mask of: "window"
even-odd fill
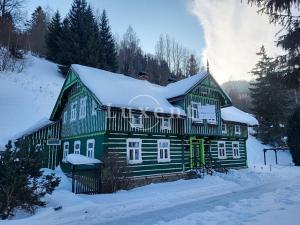
[[[216,106],[214,105],[208,105],[210,104],[203,105],[200,103],[192,103],[192,120],[195,122],[202,123],[205,121],[210,124],[217,124],[216,115]]]
[[[141,143],[141,139],[127,139],[127,160],[129,164],[135,164],[142,163]]]
[[[133,114],[131,117],[131,127],[140,128],[144,127],[143,126],[142,119],[142,115],[137,114]]]
[[[87,157],[92,158],[94,158],[94,151],[95,145],[95,141],[94,139],[90,139],[88,140],[87,141],[87,154],[86,152]]]
[[[77,116],[77,102],[73,102],[71,105],[71,117],[70,121],[75,121]]]
[[[226,134],[227,132],[227,124],[224,124],[223,122],[222,127],[222,134]]]
[[[171,161],[170,156],[170,142],[169,140],[161,139],[163,140],[158,140],[158,153],[157,158],[158,156],[158,162],[169,162]]]
[[[74,154],[80,154],[80,148],[81,142],[79,141],[75,141],[74,144]]]
[[[65,111],[63,115],[63,124],[66,124],[67,122],[67,111]]]
[[[84,97],[80,99],[80,103],[79,114],[79,119],[82,119],[86,117],[86,107],[87,97]]]
[[[235,125],[234,128],[235,128],[234,131],[235,129],[235,134],[241,134],[240,125]]]
[[[97,105],[95,101],[93,99],[92,104],[92,113],[90,114],[95,115],[97,114]]]
[[[162,118],[161,123],[162,121],[161,128],[162,129],[165,130],[163,129],[171,130],[171,119],[169,118]]]
[[[64,142],[63,153],[63,161],[66,162],[66,158],[69,153],[69,142]]]
[[[232,150],[233,158],[236,158],[234,159],[239,158],[240,158],[239,146],[239,142],[232,142]]]
[[[198,104],[194,103],[192,103],[192,119],[196,121],[197,120],[199,120],[198,109]]]
[[[218,144],[218,158],[221,159],[226,159],[226,146],[224,141],[219,141]]]

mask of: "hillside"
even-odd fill
[[[0,114],[0,146],[5,145],[10,137],[27,128],[44,117],[49,117],[64,81],[64,77],[57,71],[57,65],[44,59],[38,58],[27,54],[25,61],[25,65],[24,69],[21,73],[9,72],[0,72],[0,103],[1,107]]]

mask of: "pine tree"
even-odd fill
[[[97,24],[90,6],[88,6],[85,0],[74,0],[72,7],[67,17],[63,23],[62,34],[59,43],[61,53],[58,57],[62,65],[59,67],[62,73],[66,74],[71,64],[75,63],[93,67],[100,68],[102,62],[99,56],[99,51],[101,47],[99,39],[99,32]]]
[[[191,54],[188,60],[187,68],[188,72],[187,70],[189,76],[197,74],[199,71],[199,67],[196,59],[194,55],[195,54]]]
[[[288,145],[294,162],[296,166],[300,166],[300,122],[300,106],[298,106],[295,110],[294,112],[289,119],[287,129]]]
[[[58,55],[60,51],[59,41],[62,34],[62,28],[61,17],[59,11],[56,11],[50,23],[49,22],[48,31],[46,36],[47,52],[47,57],[51,60],[57,63],[59,63]]]
[[[7,219],[12,216],[15,209],[23,209],[29,212],[33,213],[38,206],[45,206],[45,202],[42,198],[47,194],[51,194],[58,185],[60,181],[54,174],[44,175],[41,170],[44,153],[41,149],[25,149],[21,147],[20,149],[13,149],[11,141],[6,146],[6,151],[0,151],[0,219]]]
[[[284,75],[284,80],[288,87],[296,90],[299,89],[300,81],[300,16],[299,14],[300,10],[300,0],[248,0],[249,5],[253,3],[260,8],[259,12],[264,13],[268,16],[271,23],[279,24],[284,28],[281,30],[282,34],[278,39],[277,45],[283,48],[287,53],[281,57],[285,62],[285,70],[283,71]]]
[[[284,86],[282,83],[282,73],[278,65],[281,65],[278,61],[271,58],[267,56],[264,46],[262,46],[260,50],[257,54],[260,58],[255,67],[251,72],[251,73],[255,78],[254,82],[251,82],[250,94],[252,99],[252,104],[253,106],[252,111],[257,118],[259,122],[258,137],[265,143],[276,145],[281,145],[281,139],[285,134],[286,116],[289,109],[289,100]]]
[[[29,27],[28,31],[29,35],[29,38],[30,50],[35,53],[41,55],[45,55],[46,53],[46,41],[45,41],[47,30],[47,23],[46,14],[43,10],[41,6],[38,6],[32,15],[31,20],[30,20],[28,25]]]
[[[102,46],[100,53],[100,57],[102,58],[102,62],[101,69],[107,70],[112,72],[116,72],[117,70],[117,57],[116,46],[115,41],[112,35],[110,25],[109,27],[109,22],[105,11],[104,9],[101,15],[99,27],[100,33],[101,46]]]

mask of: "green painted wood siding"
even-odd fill
[[[39,145],[44,153],[45,154],[45,158],[43,162],[43,166],[49,168],[53,169],[58,165],[61,160],[61,146],[47,145],[47,140],[52,139],[60,139],[60,132],[61,126],[60,122],[56,122],[56,123],[51,124],[41,128],[38,130],[34,132],[24,136],[16,142],[16,146],[22,149],[26,149],[27,148],[33,150]]]
[[[183,133],[184,119],[180,118],[175,118],[175,117],[170,119],[171,123],[171,128],[170,130],[166,129],[161,129],[162,125],[162,121],[161,118],[158,118],[153,115],[148,115],[148,117],[143,116],[142,118],[143,122],[143,128],[139,128],[131,127],[130,120],[131,119],[129,115],[127,113],[124,117],[120,111],[112,111],[109,116],[107,120],[108,125],[107,126],[109,132],[124,132],[137,133],[158,134],[171,134],[182,135]]]
[[[187,115],[188,115],[185,121],[185,134],[196,135],[201,135],[212,136],[221,135],[221,112],[220,108],[221,100],[220,102],[221,95],[219,90],[217,86],[207,78],[197,86],[193,88],[193,89],[189,94],[185,96],[184,101],[184,109]],[[216,114],[217,124],[215,125],[203,123],[193,123],[191,116],[191,105],[193,102],[196,103],[216,105]],[[203,94],[204,91],[207,94]]]
[[[139,135],[131,135],[119,133],[120,134],[114,133],[116,134],[110,134],[107,140],[108,140],[107,147],[110,152],[115,152],[119,154],[122,159],[127,160],[127,138],[138,138],[142,140],[142,158],[143,162],[140,164],[135,164],[129,165],[132,176],[141,176],[158,175],[179,172],[183,172],[183,166],[182,145],[182,141],[179,137],[173,136],[155,135],[157,136]],[[170,153],[171,161],[169,162],[158,163],[157,157],[158,151],[157,141],[160,139],[166,139],[170,140]]]
[[[212,158],[213,157],[219,161],[224,167],[236,168],[245,167],[247,166],[247,162],[246,145],[246,141],[243,139],[233,140],[229,140],[224,139],[218,141],[225,141],[226,149],[226,159],[218,159],[218,145],[217,147],[218,140],[214,140],[210,141],[209,146],[210,144],[210,150],[212,154]],[[239,143],[240,158],[236,159],[233,158],[232,143],[234,141],[238,141]]]
[[[246,140],[242,139],[238,139],[220,138],[220,140],[210,140],[206,139],[204,143],[205,152],[206,151],[210,149],[213,158],[220,163],[225,167],[236,168],[242,168],[247,166],[246,142]],[[184,164],[185,170],[189,170],[190,168],[190,155],[189,140],[185,138],[184,143]],[[217,145],[218,141],[225,141],[226,149],[226,154],[227,158],[225,159],[219,159],[218,156],[218,147]],[[239,144],[240,158],[233,158],[232,151],[232,143],[236,141],[240,143]],[[206,158],[205,160],[206,162],[210,159]]]
[[[61,119],[63,122],[64,112],[67,112],[67,123],[62,123],[62,127],[61,134],[62,138],[78,136],[85,134],[106,131],[106,112],[100,109],[99,104],[95,101],[97,106],[96,115],[92,115],[92,109],[93,103],[92,103],[94,99],[86,88],[80,85],[74,85],[67,99],[68,99],[63,111],[62,110]],[[79,116],[80,103],[80,99],[86,97],[87,97],[86,108],[86,117],[80,119]],[[73,102],[77,102],[76,119],[75,121],[71,121],[71,106]]]
[[[225,137],[243,138],[247,139],[248,137],[248,126],[244,124],[235,123],[231,122],[226,122],[224,121],[221,123],[226,124],[227,130],[227,132],[226,133],[222,133],[222,136]],[[241,132],[240,134],[236,134],[234,128],[235,130],[235,125],[239,125],[240,127]]]

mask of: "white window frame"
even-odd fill
[[[222,134],[227,134],[227,124],[223,123],[222,124],[222,128],[221,126],[222,132]],[[224,125],[225,129],[223,131],[223,127]]]
[[[81,152],[81,141],[77,140],[79,141],[75,141],[74,144],[74,154],[80,154]],[[79,145],[79,150],[76,150],[75,147],[78,143]],[[79,152],[78,153],[78,151],[79,151]]]
[[[127,140],[127,160],[128,164],[138,164],[142,163],[142,141],[143,140],[134,138],[130,138],[128,139]],[[138,146],[139,147],[131,147],[130,148],[129,143],[134,142],[139,143]],[[138,159],[135,159],[136,153],[137,150],[138,152]],[[130,159],[130,155],[131,151],[133,155],[133,159]]]
[[[94,158],[95,143],[95,139],[88,139],[87,142],[86,152],[86,156],[90,158]],[[90,149],[89,144],[93,143],[91,144],[93,144],[93,147],[91,148]],[[89,157],[89,152],[91,152],[90,156]]]
[[[160,162],[169,162],[171,161],[170,152],[170,140],[166,139],[161,139],[157,140],[157,149],[158,147],[157,156],[157,161]],[[160,144],[163,143],[167,143],[167,147],[161,147]],[[161,154],[162,152],[162,156],[161,158]],[[167,157],[166,155],[167,153]]]
[[[97,114],[97,105],[95,100],[92,100],[92,106],[91,115],[93,116]]]
[[[80,99],[79,115],[79,119],[82,119],[86,117],[86,110],[87,106],[86,108],[87,104],[87,98],[86,96],[81,98]]]
[[[225,159],[227,158],[226,151],[226,142],[224,141],[218,141],[217,144],[218,154],[218,158],[221,159]],[[220,144],[224,144],[224,147],[222,148],[220,147]],[[224,149],[223,150],[223,154],[221,154],[222,149]]]
[[[69,142],[64,142],[63,147],[63,161],[66,162],[66,158],[69,153],[69,149],[70,145],[69,147]],[[66,146],[68,146],[67,150],[66,147]]]
[[[71,107],[71,117],[70,121],[73,122],[71,121],[76,121],[77,117],[77,101],[73,101],[75,102],[72,102]],[[75,109],[74,107],[75,105]]]
[[[171,130],[171,118],[170,118],[165,117],[161,118],[161,129],[164,130]],[[166,127],[165,124],[166,121],[169,121],[166,123],[168,123]]]
[[[63,124],[66,124],[67,122],[67,111],[64,111],[63,116]]]
[[[130,120],[130,124],[132,128],[143,128],[143,118],[142,114],[132,114]],[[139,119],[140,123],[136,123],[135,117],[139,117]]]
[[[199,119],[198,104],[200,103],[192,102],[191,103],[191,113],[192,121],[201,122],[203,121]]]
[[[237,141],[233,142],[232,143],[232,155],[234,159],[239,159],[240,157],[240,153],[239,142]],[[237,146],[238,147],[234,147],[235,143]]]
[[[240,135],[241,133],[241,126],[239,125],[234,125],[234,133]],[[238,127],[238,132],[237,130]]]

